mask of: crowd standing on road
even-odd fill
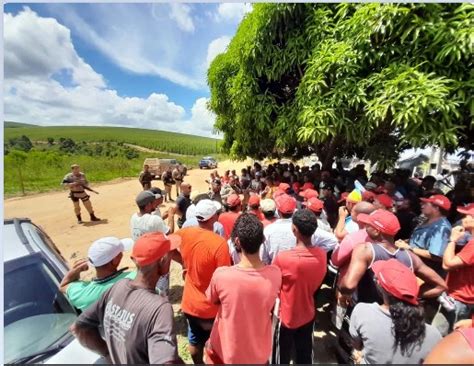
[[[179,363],[172,309],[168,299],[170,262],[174,260],[182,266],[184,281],[181,309],[187,321],[189,349],[193,362],[213,364],[315,363],[319,355],[314,353],[313,332],[318,325],[317,296],[325,283],[333,295],[331,328],[338,335],[335,346],[339,360],[361,363],[415,363],[472,362],[474,358],[474,206],[469,186],[461,181],[446,195],[434,185],[436,181],[431,175],[420,179],[403,170],[395,170],[392,174],[374,173],[369,177],[362,164],[348,171],[338,163],[336,169],[322,170],[318,163],[311,167],[277,163],[265,166],[256,163],[240,171],[227,171],[221,176],[214,170],[207,181],[210,191],[193,196],[191,186],[169,169],[163,176],[164,190],[149,186],[135,197],[138,210],[131,218],[132,258],[138,268],[131,272],[118,269],[123,252],[130,244],[129,240],[110,237],[97,240],[90,246],[88,262],[95,268],[96,278],[89,282],[80,280],[80,273],[89,267],[86,260],[76,263],[61,284],[61,289],[82,313],[72,328],[81,343],[115,363]],[[177,199],[164,214],[158,208],[170,196],[173,181],[176,185]]]

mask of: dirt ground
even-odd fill
[[[96,215],[103,220],[97,223],[87,222],[89,218],[86,210],[81,205],[84,224],[77,224],[71,201],[66,190],[57,192],[40,194],[7,199],[4,202],[4,218],[25,217],[30,218],[33,222],[42,227],[55,243],[67,261],[71,264],[77,260],[86,257],[88,248],[93,241],[101,237],[114,236],[121,238],[130,237],[129,221],[132,214],[137,211],[135,203],[135,196],[141,191],[141,186],[137,179],[127,179],[98,184],[91,183],[91,187],[99,192],[99,196],[91,193],[91,199]],[[180,267],[174,263],[171,270],[170,296],[169,297],[175,311],[176,321],[180,346],[180,353],[186,362],[191,362],[186,349],[186,326],[184,318],[179,308],[183,284]],[[333,335],[324,331],[317,331],[315,335],[315,348],[317,361],[325,363],[334,362],[332,352],[328,352]],[[191,183],[193,194],[207,192],[208,186],[205,181],[209,176],[211,170],[203,170],[196,169],[188,171],[185,181]],[[225,161],[219,163],[218,173],[223,174],[225,170],[234,169],[238,172],[251,162],[237,162]],[[322,305],[319,328],[327,329],[328,307],[324,300]],[[130,267],[134,266],[126,252],[122,264]],[[155,181],[154,185],[163,189],[163,181]],[[162,213],[171,205],[168,203],[161,206]],[[93,274],[90,269],[84,276],[89,277]],[[173,189],[173,198],[177,194]]]

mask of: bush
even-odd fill
[[[33,145],[31,141],[27,136],[23,135],[22,136],[14,138],[10,138],[9,141],[9,146],[13,149],[21,151],[26,152],[30,151],[32,149]]]

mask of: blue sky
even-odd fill
[[[245,13],[251,9],[249,4],[239,3],[197,4],[167,3],[140,4],[8,4],[4,6],[5,102],[5,120],[51,125],[109,125],[153,128],[211,136],[214,116],[205,108],[209,92],[206,82],[206,72],[210,61],[219,53],[224,51]]]

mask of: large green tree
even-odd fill
[[[208,71],[208,82],[211,92],[209,107],[217,116],[214,128],[224,133],[223,148],[235,158],[253,157],[257,158],[289,156],[298,157],[315,152],[326,165],[330,165],[334,157],[357,156],[379,161],[382,166],[394,161],[403,148],[436,145],[451,151],[457,147],[472,148],[474,143],[473,55],[474,45],[474,6],[467,4],[256,4],[243,20],[225,52],[215,58]]]

